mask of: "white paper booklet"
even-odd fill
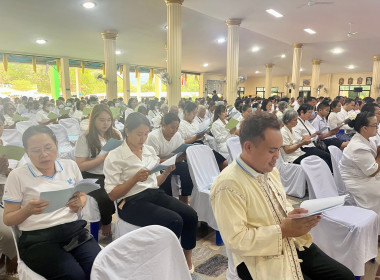
[[[308,210],[309,212],[303,217],[302,218],[318,214],[331,209],[344,205],[345,199],[348,195],[341,195],[343,196],[332,197],[317,199],[307,200],[302,202],[299,208],[303,208]]]
[[[183,153],[180,153],[176,154],[165,161],[159,164],[152,169],[150,173],[151,174],[158,172],[165,169],[170,166],[173,165],[175,165],[177,157]]]

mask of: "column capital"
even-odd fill
[[[271,63],[267,64],[265,64],[265,67],[267,68],[271,68],[275,65]]]
[[[380,61],[380,56],[374,56],[373,59],[373,61]]]
[[[312,65],[320,65],[321,61],[322,60],[317,59],[313,59],[312,61]]]
[[[294,45],[293,43],[293,48],[302,48],[303,46],[303,44],[301,43],[295,43]]]
[[[117,36],[118,36],[118,32],[115,30],[106,30],[101,33],[104,40],[105,39],[109,39],[116,40]]]
[[[228,26],[235,25],[240,26],[240,25],[242,21],[242,19],[228,19],[227,18],[226,23]]]
[[[184,1],[185,0],[183,0],[165,0],[166,4],[181,4],[181,6]]]

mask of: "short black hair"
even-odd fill
[[[128,129],[128,131],[132,131],[141,125],[145,125],[150,128],[150,122],[147,117],[142,114],[138,112],[134,112],[129,114],[125,122],[125,129]]]
[[[301,111],[304,115],[307,111],[312,110],[313,110],[313,106],[309,104],[305,103],[301,105],[300,106],[297,111],[299,115],[301,115]]]
[[[347,98],[344,103],[344,105],[349,104],[354,101],[353,99],[349,98]]]
[[[177,114],[169,112],[170,113],[165,114],[162,119],[162,123],[163,125],[167,125],[171,124],[171,123],[176,121],[180,122],[180,119]]]
[[[54,133],[48,126],[42,125],[34,125],[36,126],[32,126],[26,129],[22,136],[22,140],[24,148],[27,149],[28,145],[27,141],[33,136],[39,134],[46,134],[50,136],[54,143],[58,142]]]
[[[367,103],[362,107],[361,112],[370,112],[374,114],[375,114],[375,110],[376,106],[378,108],[380,108],[380,106],[376,103]]]
[[[319,102],[321,103],[317,106],[317,111],[325,109],[326,107],[330,108],[330,104],[328,102],[324,101],[323,102]]]
[[[271,129],[280,130],[280,123],[275,115],[267,112],[259,112],[252,115],[243,121],[240,130],[240,141],[242,148],[246,141],[251,141],[257,146],[261,141],[265,139],[264,133],[266,129]]]

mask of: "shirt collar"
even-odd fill
[[[264,176],[267,174],[263,174],[258,172],[252,168],[245,162],[244,161],[241,157],[241,155],[239,155],[236,161],[237,161],[238,165],[246,172],[250,174],[251,176],[255,178],[260,176]]]
[[[122,154],[124,158],[127,158],[135,156],[136,158],[136,155],[132,152],[130,148],[126,142],[126,140],[124,140],[122,144]],[[142,150],[142,155],[147,156],[145,155],[150,155],[150,153],[148,149],[146,147],[144,143]]]
[[[50,177],[50,176],[45,175],[41,173],[35,165],[31,162],[28,163],[27,166],[29,170],[33,176],[34,177],[44,177],[48,178],[53,179],[57,173],[58,172],[62,172],[63,170],[63,168],[60,162],[56,160],[55,163],[55,171],[54,175]]]

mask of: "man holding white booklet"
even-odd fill
[[[242,123],[240,134],[240,140],[242,147],[242,152],[236,160],[221,172],[211,188],[210,197],[213,210],[222,237],[227,248],[232,252],[233,260],[239,276],[242,280],[257,279],[279,279],[283,280],[306,279],[355,279],[351,271],[322,252],[312,241],[311,235],[307,233],[317,225],[321,218],[320,214],[307,217],[308,210],[302,208],[294,209],[287,200],[281,184],[279,173],[275,167],[282,144],[282,139],[279,122],[274,115],[265,112],[252,115]]]

